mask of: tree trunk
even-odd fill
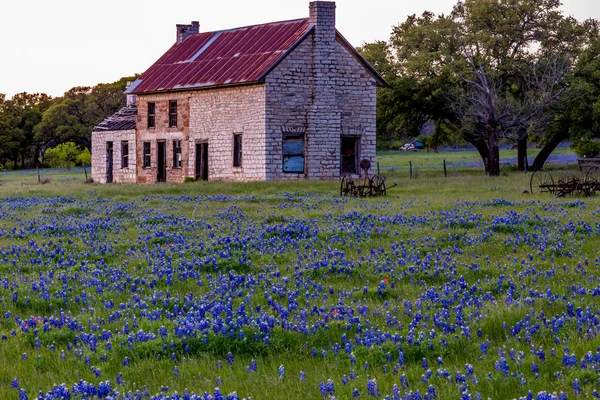
[[[488,128],[488,147],[489,153],[488,158],[487,171],[489,176],[500,176],[500,162],[499,151],[498,136],[497,131],[493,128]]]
[[[531,170],[536,171],[543,168],[547,160],[550,155],[560,143],[568,138],[568,131],[564,130],[561,130],[549,140],[540,151],[536,157],[533,164]]]
[[[518,170],[521,171],[525,171],[527,167],[528,163],[527,162],[527,143],[528,139],[526,134],[525,136],[517,140],[517,158]]]
[[[479,154],[482,159],[486,173],[487,173],[487,162],[489,154],[489,150],[487,145],[485,141],[481,139],[475,140],[470,140],[465,138],[467,141],[475,147]]]

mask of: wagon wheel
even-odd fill
[[[554,189],[554,180],[550,172],[544,169],[540,169],[533,173],[530,180],[530,191],[532,194],[540,192],[548,192],[553,193]]]
[[[585,176],[585,181],[588,182],[599,182],[599,174],[600,170],[598,167],[594,167],[589,169]]]
[[[372,184],[373,194],[377,196],[386,195],[386,191],[385,178],[379,175],[375,175],[372,180]]]
[[[340,191],[340,196],[346,196],[351,195],[351,196],[355,195],[355,186],[354,181],[350,175],[343,175],[341,180]]]
[[[591,192],[590,196],[594,196],[596,191],[600,191],[600,169],[596,167],[597,168],[592,168],[587,172],[585,180],[588,185],[590,186]]]

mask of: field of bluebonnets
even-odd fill
[[[181,185],[92,185],[82,183],[79,173],[67,172],[45,185],[38,185],[34,176],[0,174],[0,399],[354,399],[574,399],[600,396],[600,198],[554,199],[549,194],[527,195],[528,175],[511,171],[496,179],[486,178],[479,170],[452,172],[448,178],[423,170],[418,179],[409,180],[404,172],[393,172],[392,155],[384,155],[390,181],[401,184],[385,198],[367,200],[339,198],[336,182],[226,184],[222,183],[193,183]]]

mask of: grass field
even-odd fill
[[[477,153],[382,153],[378,160],[390,183],[399,183],[384,199],[340,199],[338,182],[212,183],[199,182],[177,185],[100,185],[83,183],[83,171],[42,171],[52,182],[38,185],[36,173],[0,173],[0,399],[78,399],[82,398],[175,399],[243,398],[262,399],[378,398],[404,399],[598,398],[600,359],[600,197],[556,199],[547,194],[528,195],[529,175],[505,169],[501,177],[488,178],[470,162],[477,162]],[[409,179],[405,165],[412,160],[418,179]],[[437,167],[445,158],[450,168],[446,179]],[[560,156],[568,160],[568,149]]]

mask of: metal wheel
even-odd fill
[[[545,192],[552,193],[553,191],[554,180],[550,172],[544,169],[540,169],[533,173],[530,179],[530,193],[534,194],[535,193]]]
[[[374,177],[373,175],[372,183],[374,195],[386,195],[386,191],[385,178],[379,175],[375,175]]]
[[[354,189],[354,182],[351,176],[346,174],[342,176],[340,187],[340,196],[344,196],[353,195]]]
[[[586,174],[585,176],[585,180],[586,182],[591,181],[596,182],[600,181],[600,169],[596,167],[594,168],[590,168]]]

